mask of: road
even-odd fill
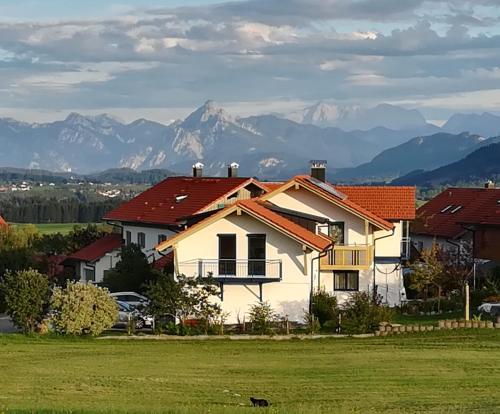
[[[3,314],[0,314],[0,333],[8,333],[17,332],[17,330],[13,325],[10,319],[7,315]]]

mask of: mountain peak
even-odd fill
[[[213,100],[207,100],[204,104],[192,113],[184,120],[183,125],[191,128],[207,122],[213,119],[216,122],[220,121],[227,122],[233,122],[232,116],[228,113],[221,107],[216,104]]]

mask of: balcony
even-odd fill
[[[329,251],[327,255],[320,260],[320,271],[341,270],[364,270],[369,269],[373,261],[373,247],[366,245],[358,245],[354,246],[334,246],[333,250]]]
[[[181,263],[180,264],[181,271],[186,274],[195,274],[198,276],[208,276],[210,273],[214,279],[222,283],[231,283],[235,284],[242,283],[264,283],[280,281],[282,278],[282,261],[278,259],[272,260],[248,259],[239,260],[229,259],[199,259]]]

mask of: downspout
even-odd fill
[[[373,291],[372,296],[373,294],[373,300],[377,299],[376,298],[376,262],[375,264],[376,256],[376,241],[386,238],[394,236],[395,232],[395,227],[393,227],[391,234],[390,234],[376,238],[374,236],[373,243]]]
[[[319,266],[319,260],[327,255],[329,250],[334,247],[334,243],[332,241],[332,243],[319,253],[317,257],[313,257],[311,260],[311,266],[310,287],[310,292],[309,309],[309,313],[312,313],[312,302],[314,290],[314,261],[317,260]],[[318,265],[318,279],[320,275],[320,269]]]

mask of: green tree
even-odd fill
[[[131,291],[143,293],[146,288],[148,283],[155,279],[158,273],[152,269],[146,257],[137,244],[132,244],[123,247],[120,254],[121,258],[114,269],[111,270],[104,275],[103,286],[107,287],[111,292],[124,291]]]
[[[431,248],[422,250],[420,260],[412,263],[410,267],[411,271],[410,282],[411,280],[411,288],[417,290],[423,297],[426,302],[431,294],[430,289],[435,288],[437,289],[437,294],[438,300],[441,296],[442,287],[445,282],[446,277],[445,272],[445,265],[440,257],[440,248],[434,244]]]
[[[321,290],[314,293],[312,300],[312,314],[318,319],[321,326],[325,326],[328,321],[332,329],[336,328],[338,324],[338,316],[339,312],[337,300],[336,296],[327,292],[323,290]]]
[[[249,312],[249,318],[252,325],[252,331],[261,335],[268,335],[272,333],[272,324],[278,320],[278,316],[274,310],[268,302],[259,302],[259,303],[252,305]]]
[[[77,282],[69,282],[65,288],[55,288],[51,299],[52,319],[55,329],[60,333],[70,335],[89,335],[96,336],[100,334],[105,330],[111,328],[116,322],[118,318],[118,307],[116,301],[110,297],[107,289],[101,288],[94,285]]]
[[[12,319],[15,325],[21,329],[26,333],[32,333],[36,331],[38,325],[42,320],[44,315],[44,311],[49,299],[49,285],[47,277],[32,269],[13,272],[9,271],[6,273],[0,286],[7,313]]]

